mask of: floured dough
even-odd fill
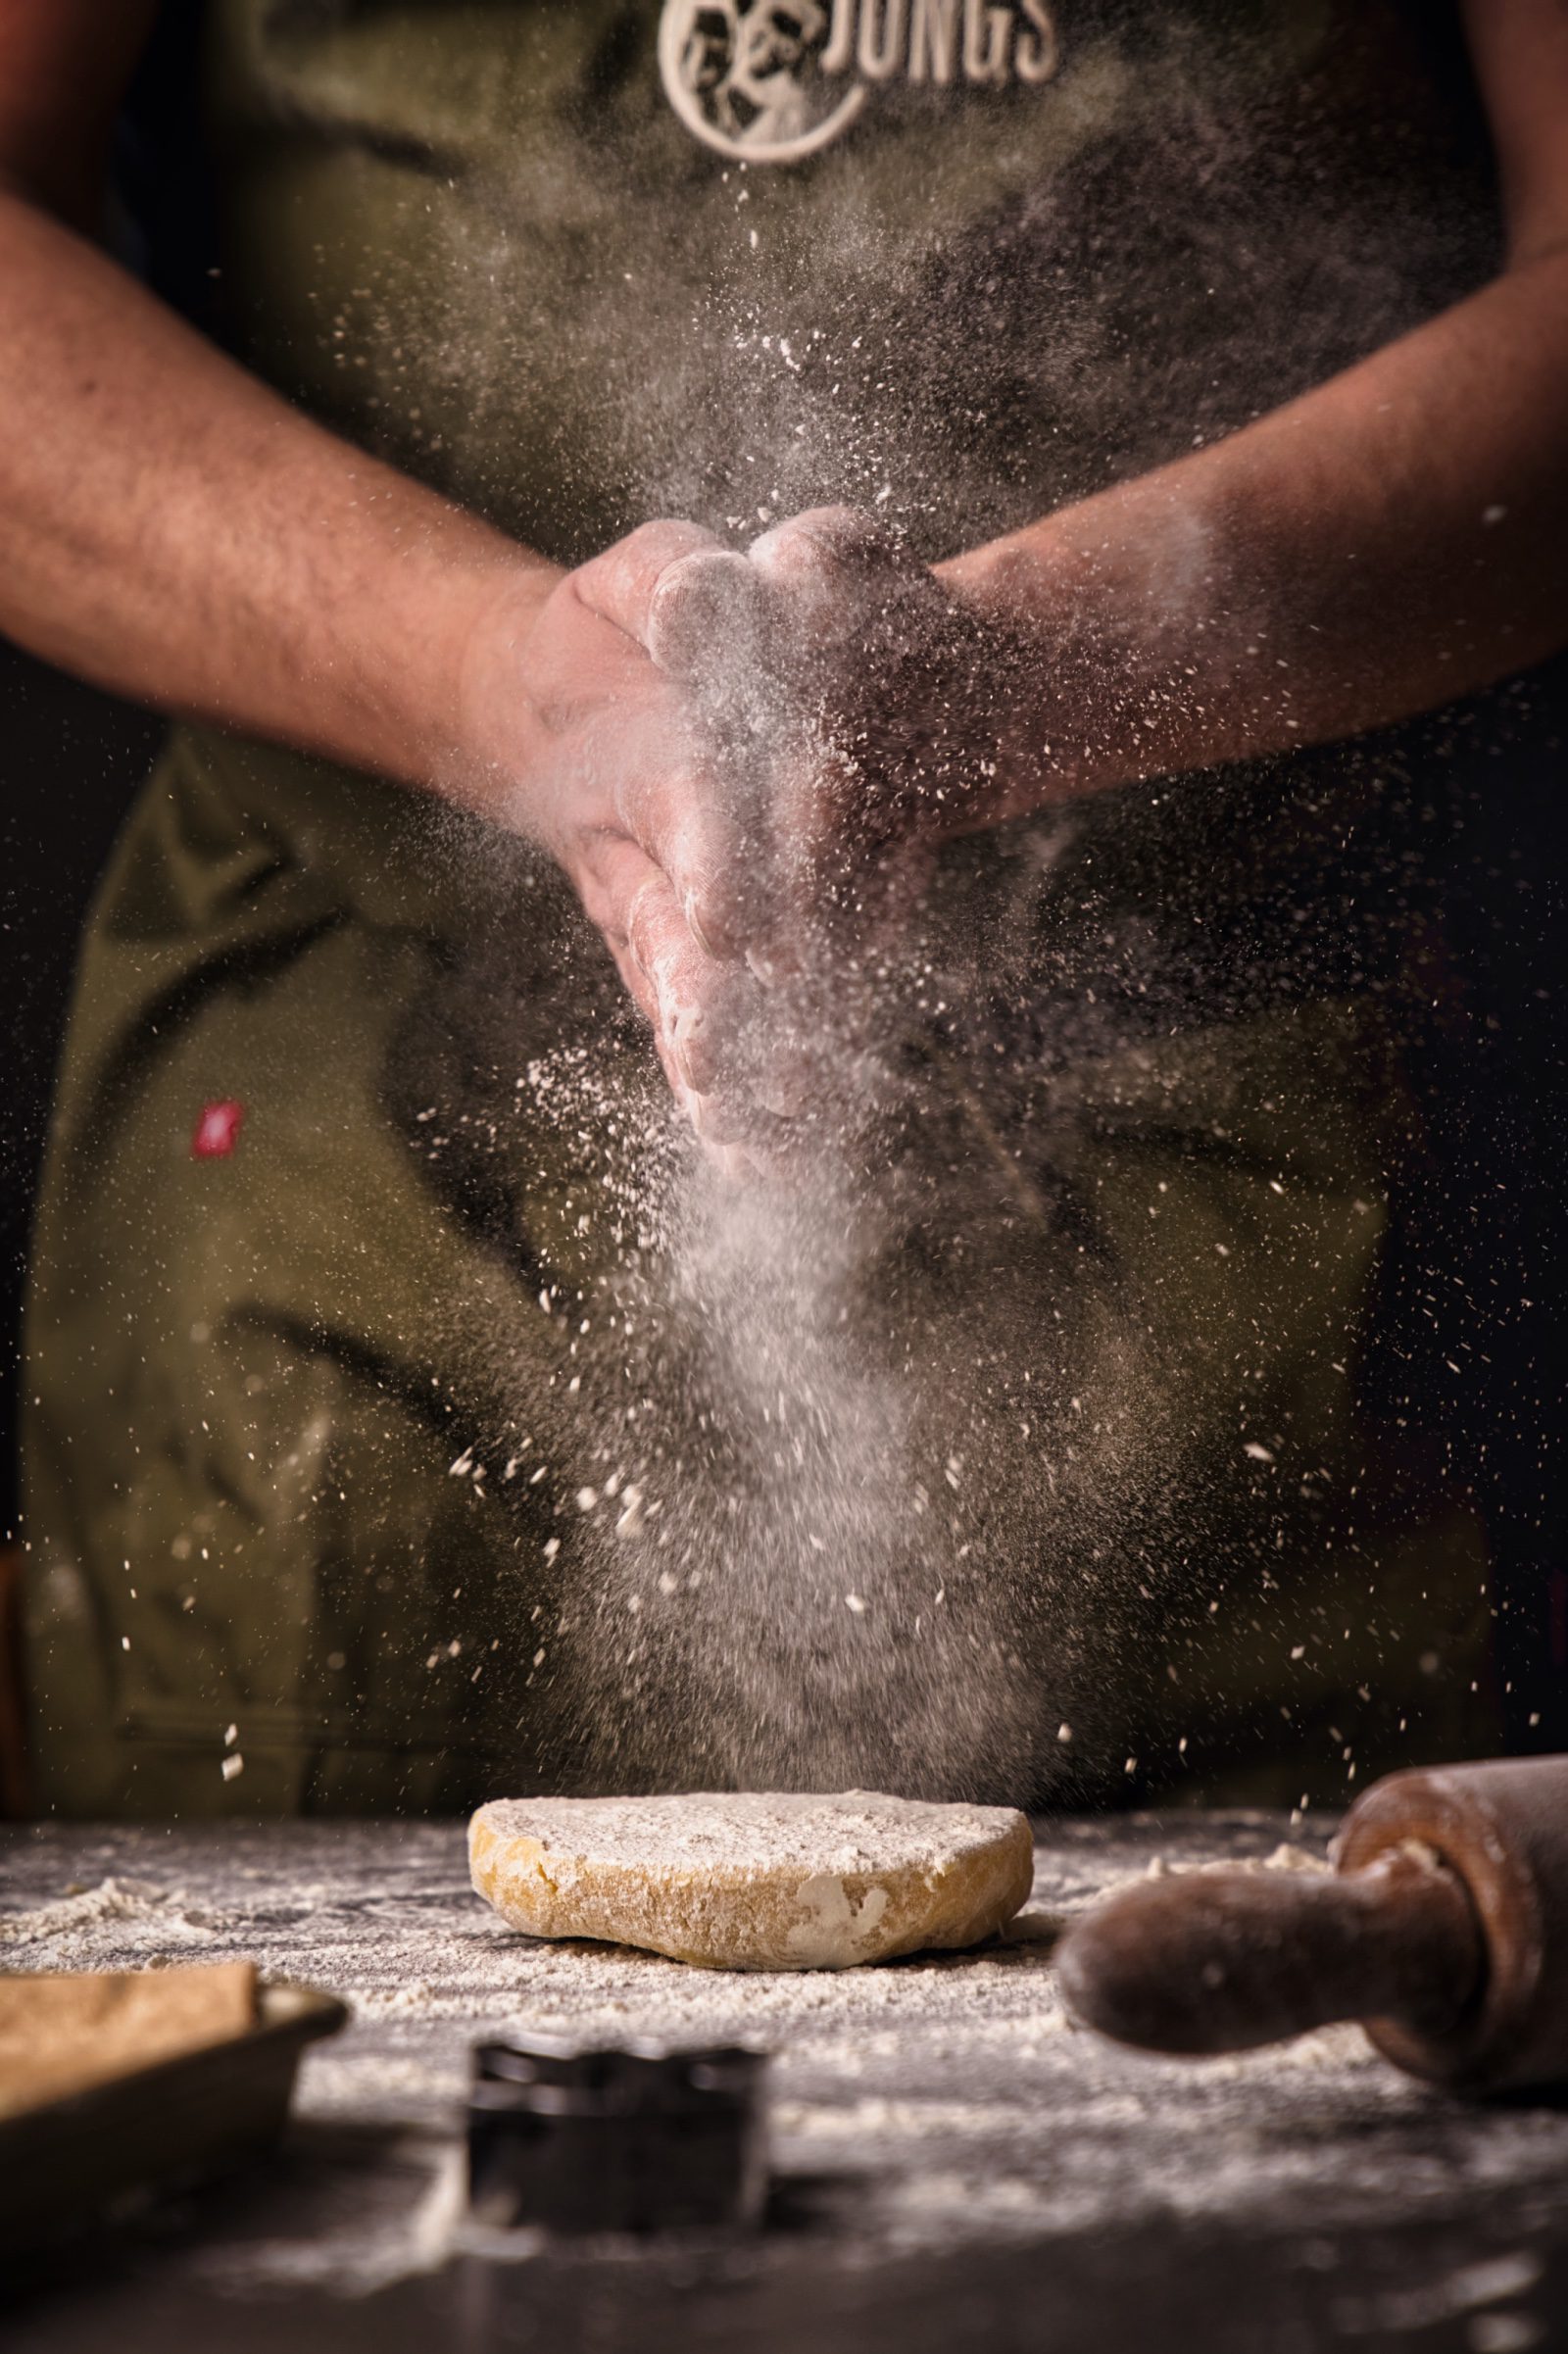
[[[512,1926],[536,1937],[610,1939],[706,1966],[767,1970],[844,1968],[927,1948],[967,1946],[1003,1926],[1026,1899],[1032,1883],[1032,1839],[1026,1817],[1012,1809],[925,1802],[855,1790],[835,1795],[701,1793],[628,1798],[497,1800],[480,1808],[469,1825],[472,1885]]]

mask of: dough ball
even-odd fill
[[[469,1845],[473,1886],[513,1927],[538,1937],[608,1939],[710,1967],[767,1970],[843,1968],[933,1947],[965,1947],[1001,1928],[1026,1899],[1032,1884],[1032,1838],[1026,1817],[1012,1809],[925,1802],[855,1790],[834,1795],[699,1793],[643,1797],[499,1799],[471,1818]]]

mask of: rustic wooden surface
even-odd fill
[[[230,2354],[508,2346],[833,2349],[1254,2347],[1410,2345],[1422,2354],[1520,2354],[1568,2330],[1568,2111],[1549,2104],[1466,2108],[1400,2078],[1367,2052],[1353,2030],[1330,2030],[1287,2051],[1199,2064],[1149,2060],[1100,2043],[1064,2023],[1050,1962],[1054,1924],[1149,1864],[1262,1863],[1284,1841],[1320,1853],[1325,1837],[1269,1817],[1183,1815],[1041,1825],[1034,1898],[1012,1938],[973,1956],[917,1958],[883,1970],[790,1978],[703,1973],[609,1947],[542,1947],[513,1937],[467,1892],[461,1826],[388,1824],[98,1831],[18,1826],[0,1835],[0,1968],[97,1967],[240,1955],[343,1994],[356,2014],[350,2031],[308,2058],[290,2139],[267,2167],[143,2217],[21,2287],[3,2333],[12,2354],[135,2354],[220,2340]],[[472,2041],[512,2030],[605,2040],[642,2034],[759,2039],[772,2047],[775,2192],[770,2230],[748,2247],[589,2248],[477,2234],[463,2217],[456,2133]]]

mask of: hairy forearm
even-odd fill
[[[507,615],[519,635],[556,575],[482,522],[316,426],[184,325],[92,246],[19,195],[0,193],[0,628],[40,656],[159,708],[273,737],[486,807],[494,771],[487,747],[470,742],[465,675],[474,644]]]
[[[1060,795],[1346,736],[1439,705],[1536,662],[1568,640],[1568,253],[1559,249],[1519,268],[1357,366],[1215,446],[1105,492],[939,568],[958,594],[1036,643],[1049,680],[1022,744],[1009,805],[1014,811]]]

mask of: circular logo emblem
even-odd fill
[[[800,160],[828,145],[856,119],[874,89],[898,82],[924,86],[938,102],[961,93],[1044,84],[1057,70],[1058,48],[1050,0],[665,0],[659,33],[662,81],[675,112],[698,138],[722,155],[765,165]]]
[[[660,34],[660,64],[665,90],[678,116],[698,138],[723,155],[754,163],[781,163],[808,157],[837,137],[858,114],[868,94],[865,84],[831,69],[835,60],[828,54],[832,18],[826,0],[665,0]]]

